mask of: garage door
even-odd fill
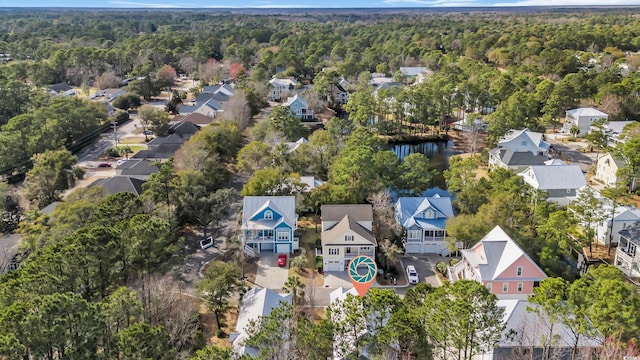
[[[406,246],[406,253],[413,253],[411,254],[421,253],[421,244],[419,243],[407,243]]]
[[[263,243],[261,244],[260,245],[260,249],[261,251],[270,250],[272,251],[274,248],[274,244],[272,243]]]
[[[276,247],[276,252],[279,253],[290,253],[290,244],[277,244]]]
[[[421,253],[440,253],[441,251],[440,246],[437,244],[428,244],[428,243],[423,245],[423,252]]]
[[[329,261],[325,261],[324,271],[342,271],[343,269],[341,265],[339,260],[335,261],[331,261],[327,260]]]

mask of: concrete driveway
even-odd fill
[[[256,285],[278,291],[281,291],[288,277],[288,273],[290,256],[288,256],[287,266],[283,267],[277,267],[277,258],[278,254],[270,253],[261,253],[257,264],[258,266],[255,281]]]
[[[435,272],[435,264],[440,261],[448,263],[451,259],[432,254],[425,254],[421,255],[406,255],[401,258],[405,272],[408,265],[413,265],[418,273],[421,282],[425,282],[435,287],[438,287],[442,285]]]

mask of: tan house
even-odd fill
[[[323,256],[323,267],[324,271],[344,271],[348,265],[349,261],[357,256],[364,255],[375,258],[375,253],[376,241],[372,231],[373,215],[371,205],[324,205],[321,207],[322,219],[322,229],[321,240],[322,250],[316,254]]]
[[[608,186],[613,186],[617,184],[620,180],[617,175],[618,170],[625,167],[626,165],[625,161],[620,159],[616,159],[610,152],[599,157],[595,177],[598,181],[599,180]],[[637,182],[637,179],[634,179],[632,189],[635,190]]]

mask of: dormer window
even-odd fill
[[[265,211],[264,215],[264,219],[267,220],[273,220],[273,212],[270,210],[266,210],[268,211]]]
[[[426,219],[429,219],[434,218],[434,214],[433,210],[428,210],[423,213],[423,217]]]
[[[353,242],[354,240],[354,236],[352,235],[345,235],[345,242]]]

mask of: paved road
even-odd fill
[[[580,147],[584,147],[585,143],[576,143],[571,146],[566,143],[560,142],[555,140],[555,136],[549,136],[550,134],[546,135],[546,140],[552,146],[558,154],[558,157],[563,160],[571,163],[578,164],[584,172],[588,171],[593,164],[595,160],[595,153],[585,153],[578,150]]]

